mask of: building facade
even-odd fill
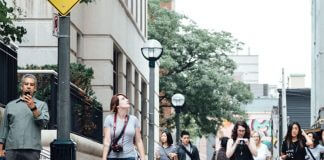
[[[88,4],[81,3],[76,5],[72,10],[70,16],[71,21],[70,32],[70,62],[84,64],[94,70],[94,78],[92,81],[92,87],[99,102],[103,103],[103,111],[104,117],[110,113],[110,98],[117,93],[125,93],[129,98],[132,107],[130,113],[138,117],[141,123],[142,129],[142,134],[145,148],[147,151],[148,137],[148,110],[149,72],[148,61],[141,55],[141,48],[147,39],[147,16],[148,0],[96,0]],[[22,10],[22,14],[16,24],[24,26],[27,30],[27,35],[23,38],[23,42],[19,44],[18,57],[18,65],[23,66],[30,64],[36,65],[57,64],[58,48],[57,37],[52,36],[53,24],[52,20],[53,14],[57,12],[48,1],[40,0],[27,1],[23,0],[8,0],[9,5],[14,5]],[[156,67],[155,101],[155,115],[159,114],[159,100],[158,96],[159,88],[159,76],[158,67]],[[155,133],[154,138],[158,143],[159,116],[155,116]]]
[[[312,0],[312,59],[312,68],[311,72],[312,72],[311,101],[311,123],[312,125],[316,123],[316,122],[319,117],[319,110],[324,107],[324,98],[323,100],[324,92],[324,85],[323,81],[324,77],[324,43],[324,18],[323,20],[324,14],[324,2],[319,0]],[[323,115],[322,118],[324,117]]]

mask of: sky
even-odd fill
[[[247,54],[250,47],[250,55],[259,55],[259,83],[264,83],[281,86],[282,68],[285,69],[286,76],[292,74],[306,74],[306,87],[311,87],[311,77],[311,0],[176,0],[175,8],[177,12],[184,14],[195,21],[201,28],[210,29],[216,31],[225,31],[229,32],[240,41],[245,42],[245,50],[239,54]]]

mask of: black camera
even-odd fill
[[[243,140],[238,141],[241,142],[238,144],[243,145],[245,144],[245,141]]]
[[[114,143],[111,147],[111,149],[115,152],[122,152],[123,151],[123,147],[121,145],[115,144],[114,146]]]

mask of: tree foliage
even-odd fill
[[[92,88],[91,87],[91,81],[94,77],[93,76],[94,73],[92,68],[88,68],[87,69],[85,65],[75,63],[71,63],[70,66],[70,81],[85,92],[86,97],[89,97],[93,107],[102,108],[102,104],[101,103],[97,101],[96,97],[93,95],[95,94]],[[41,80],[38,81],[44,83],[39,83],[38,91],[36,93],[36,97],[40,99],[45,100],[49,99],[50,93],[50,85],[48,77],[38,77],[40,76],[36,77]],[[19,69],[43,70],[55,70],[57,73],[58,71],[57,65],[48,65],[40,66],[32,65],[28,65],[25,67]]]
[[[4,1],[6,0],[0,0],[0,36],[1,36],[4,43],[8,45],[10,41],[16,42],[14,41],[22,42],[22,38],[27,32],[25,28],[21,26],[15,26],[14,21],[17,17],[16,12],[17,10],[19,13],[19,8],[12,7],[8,7],[6,2]]]
[[[241,48],[243,44],[234,38],[227,32],[217,32],[199,28],[195,22],[185,16],[172,11],[160,8],[160,0],[149,0],[149,10],[148,33],[149,39],[155,39],[161,42],[164,49],[164,53],[160,60],[160,94],[161,106],[164,107],[164,102],[169,102],[173,94],[178,93],[182,93],[186,98],[185,104],[181,112],[181,119],[183,127],[196,126],[198,135],[215,134],[218,127],[224,120],[235,121],[239,115],[244,117],[244,113],[240,108],[241,104],[246,104],[252,100],[252,95],[247,86],[241,82],[233,80],[233,73],[235,69],[235,64],[227,55]],[[159,125],[166,126],[174,122],[173,119],[166,119],[162,115],[162,123]]]

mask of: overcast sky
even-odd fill
[[[198,23],[199,27],[210,29],[217,31],[224,31],[231,32],[234,37],[246,44],[246,48],[250,48],[250,53],[259,55],[259,82],[271,84],[280,85],[281,77],[281,68],[285,67],[286,75],[297,73],[300,74],[306,74],[306,86],[310,87],[311,73],[310,69],[311,65],[311,0],[176,0],[176,11],[186,15]],[[247,49],[242,53],[248,53]]]

